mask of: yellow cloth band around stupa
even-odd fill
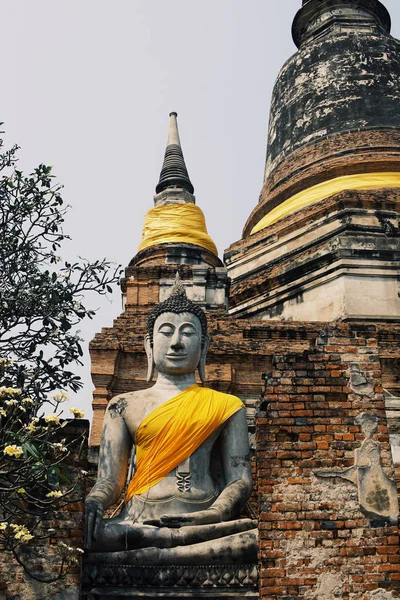
[[[158,206],[149,210],[145,217],[142,235],[142,240],[139,247],[139,251],[145,248],[159,244],[170,243],[187,243],[196,245],[206,249],[218,256],[218,252],[214,243],[208,234],[204,215],[200,208],[193,204],[171,204],[169,205]]]
[[[302,208],[322,200],[337,193],[347,190],[361,190],[385,188],[396,188],[400,187],[400,172],[373,172],[342,176],[321,183],[311,187],[296,194],[276,207],[266,215],[255,225],[251,231],[251,235],[271,225],[290,214]]]

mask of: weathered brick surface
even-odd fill
[[[366,516],[360,509],[356,486],[344,480],[318,478],[314,472],[320,469],[344,469],[354,465],[354,451],[365,438],[353,421],[357,415],[364,411],[381,416],[381,424],[375,437],[381,444],[381,457],[383,468],[389,477],[394,478],[382,391],[382,374],[377,331],[374,326],[353,326],[328,327],[316,340],[314,348],[302,353],[275,354],[264,400],[258,414],[256,432],[260,525],[259,529],[260,595],[263,600],[274,600],[280,598],[322,598],[369,599],[369,593],[380,588],[398,593],[400,576],[399,527]],[[354,367],[366,377],[368,385],[358,388],[349,382]]]
[[[48,540],[44,541],[37,538],[29,542],[29,546],[34,550],[33,556],[28,565],[31,570],[40,577],[56,576],[59,571],[59,555],[56,549],[58,543],[63,542],[69,546],[83,548],[83,516],[85,488],[85,479],[77,487],[71,497],[72,501],[60,510],[47,515],[46,519],[42,521],[41,529],[44,533],[51,528],[55,530],[49,545]],[[0,552],[0,600],[49,600],[62,590],[74,590],[77,598],[80,585],[80,565],[73,566],[66,577],[54,583],[41,583],[28,576],[20,565],[6,552]],[[81,449],[79,440],[65,463],[69,465],[72,481],[77,481],[77,475],[82,469],[87,470],[87,441]],[[83,435],[88,439],[89,427],[89,422],[85,420],[75,420],[62,430],[62,437],[68,440],[77,439]]]

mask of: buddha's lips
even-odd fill
[[[176,354],[170,355],[172,354],[167,354],[166,357],[173,360],[177,360],[185,358],[189,357],[188,356],[188,354]]]

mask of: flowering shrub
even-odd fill
[[[37,575],[28,568],[25,559],[34,543],[50,538],[52,532],[41,529],[41,522],[53,512],[74,501],[79,478],[71,478],[68,462],[72,447],[76,448],[84,440],[76,439],[67,441],[62,428],[69,422],[60,420],[60,405],[68,400],[67,390],[76,391],[82,387],[81,379],[70,370],[73,364],[81,364],[82,350],[78,327],[81,319],[93,317],[95,311],[85,306],[87,294],[93,292],[102,295],[112,291],[111,285],[119,280],[119,268],[103,260],[92,262],[82,259],[74,263],[64,262],[56,255],[67,236],[62,230],[66,211],[61,195],[61,186],[55,183],[51,168],[42,164],[27,176],[16,168],[17,147],[3,152],[0,139],[0,419],[0,551],[8,552],[33,576],[43,581],[51,581],[64,575],[76,551],[60,547],[60,561],[58,574],[53,564],[48,570],[49,575]],[[74,417],[83,418],[83,412],[78,408],[71,408]]]
[[[50,533],[41,531],[40,522],[51,512],[74,500],[74,493],[77,485],[84,476],[81,472],[73,481],[70,476],[69,469],[65,461],[70,454],[71,446],[76,444],[78,440],[67,441],[63,436],[63,429],[69,420],[60,421],[59,403],[67,400],[66,392],[54,394],[49,399],[55,412],[38,417],[42,404],[41,399],[23,394],[21,389],[10,386],[0,386],[0,491],[0,550],[12,552],[17,560],[26,567],[26,559],[30,544],[43,540]],[[59,552],[60,567],[58,577],[64,576],[77,559],[77,552],[60,547]],[[17,361],[0,361],[0,378],[11,379]],[[30,569],[29,575],[36,576]],[[54,578],[47,577],[46,581]]]

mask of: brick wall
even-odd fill
[[[380,416],[380,425],[373,439],[380,442],[382,467],[390,479],[394,478],[384,407],[381,370],[376,329],[373,325],[341,325],[323,331],[311,350],[302,353],[275,355],[273,369],[269,375],[266,395],[257,418],[256,433],[260,524],[259,528],[260,596],[263,600],[311,598],[328,600],[335,598],[368,600],[372,598],[389,599],[399,597],[400,581],[399,531],[397,526],[372,516],[368,517],[360,508],[357,485],[336,477],[324,479],[316,475],[316,471],[325,469],[344,470],[354,466],[354,450],[361,445],[364,437],[354,420],[362,411]]]

